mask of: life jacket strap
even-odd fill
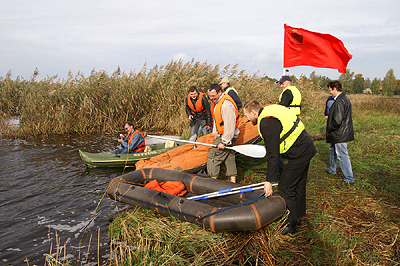
[[[280,139],[280,143],[281,143],[287,139],[290,135],[290,134],[294,132],[294,131],[297,127],[300,121],[299,117],[297,117],[296,122],[295,120],[294,124],[290,130]]]

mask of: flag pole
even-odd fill
[[[282,76],[285,76],[285,73],[289,71],[290,70],[285,69],[283,62],[282,63],[283,68],[283,72]],[[284,28],[284,43],[285,45],[285,26]],[[283,55],[282,59],[284,60],[284,45],[283,46]],[[285,18],[284,25],[286,25],[286,16]]]

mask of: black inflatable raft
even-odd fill
[[[222,196],[216,198],[198,201],[187,199],[185,197],[204,194],[226,189],[231,189],[242,185],[216,179],[180,172],[155,168],[137,170],[111,180],[109,186],[107,193],[110,198],[133,206],[138,206],[154,210],[161,214],[166,216],[173,215],[182,221],[186,221],[200,225],[213,232],[248,230],[256,230],[280,218],[286,212],[286,203],[280,196],[274,195],[267,198],[262,196],[263,190],[256,190],[251,192]],[[155,179],[159,182],[170,181],[179,181],[184,183],[188,192],[184,197],[180,197],[160,192],[142,187],[142,186]]]

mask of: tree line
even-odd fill
[[[346,73],[341,74],[338,80],[342,83],[343,89],[348,93],[358,94],[367,93],[390,96],[400,95],[400,80],[397,80],[394,74],[394,70],[391,68],[383,79],[374,78],[371,82],[371,78],[364,78],[362,74],[356,74],[349,69],[346,69]],[[304,76],[297,78],[293,75],[290,76],[293,82],[295,82],[300,79],[304,79],[309,80],[313,82],[315,88],[320,88],[325,89],[327,84],[331,79],[325,76],[317,75],[315,71],[313,71],[308,78]]]
[[[375,77],[371,82],[371,78],[364,78],[362,74],[355,74],[348,69],[347,68],[346,73],[343,73],[339,78],[339,82],[340,80],[349,93],[364,93],[364,91],[369,92],[373,94],[378,94],[390,96],[396,95],[400,95],[400,80],[396,80],[393,69],[389,69],[385,76],[382,80]]]

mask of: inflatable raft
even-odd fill
[[[110,151],[111,152],[92,153],[86,152],[79,150],[80,156],[82,161],[87,164],[88,168],[105,167],[117,167],[134,166],[140,160],[146,160],[169,151],[177,147],[176,141],[168,141],[164,144],[146,146],[145,152],[125,154],[114,154]]]
[[[108,195],[111,199],[131,205],[154,210],[163,215],[168,216],[172,215],[183,221],[187,221],[199,225],[208,230],[215,232],[249,230],[257,230],[280,218],[286,212],[286,203],[282,197],[275,195],[265,198],[262,190],[256,190],[252,192],[233,194],[210,199],[197,201],[188,199],[187,198],[194,195],[200,195],[226,189],[230,189],[242,186],[242,185],[225,181],[192,174],[161,169],[152,169],[145,169],[137,170],[111,180],[107,192]],[[178,181],[183,183],[188,192],[182,197],[172,195],[143,187],[143,186],[154,180],[159,182],[170,181]]]
[[[212,147],[201,145],[186,144],[175,149],[154,157],[148,160],[141,160],[136,163],[136,169],[151,168],[160,168],[169,170],[180,171],[188,173],[196,173],[206,168],[207,156],[211,148]],[[258,132],[257,126],[253,125],[243,116],[240,120],[239,127],[240,133],[235,145],[252,144],[259,142],[261,139]],[[200,142],[212,144],[215,139],[212,133],[198,138],[195,142]]]

